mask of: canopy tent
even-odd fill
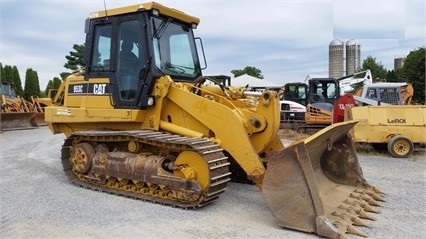
[[[261,79],[245,74],[238,77],[234,78],[231,79],[231,85],[234,86],[244,86],[249,85],[249,88],[280,88],[284,86],[279,84],[273,83],[264,79]]]

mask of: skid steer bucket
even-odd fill
[[[39,126],[45,126],[48,124],[45,121],[45,116],[44,112],[36,112],[38,113],[33,113],[35,114],[34,119],[35,119],[35,123]]]
[[[0,115],[1,119],[0,120],[0,129],[5,131],[9,130],[30,129],[39,127],[35,121],[35,114],[32,112],[23,112],[3,113],[3,111]]]
[[[274,152],[269,160],[263,183],[262,193],[266,203],[276,217],[280,226],[312,233],[331,238],[345,238],[347,233],[367,237],[364,233],[355,226],[370,226],[364,219],[375,220],[373,213],[379,213],[375,206],[380,206],[379,201],[383,201],[384,193],[367,183],[363,176],[353,142],[347,132],[353,127],[356,121],[350,121],[332,125],[301,141],[293,144],[288,148]]]

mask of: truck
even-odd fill
[[[212,205],[227,189],[230,181],[244,180],[257,186],[280,226],[332,238],[342,238],[348,233],[366,236],[356,225],[364,226],[368,225],[362,218],[371,219],[385,197],[383,191],[372,185],[364,178],[349,131],[358,122],[348,121],[333,125],[286,148],[278,135],[280,120],[279,95],[276,91],[250,92],[244,87],[224,86],[222,77],[202,75],[206,65],[201,38],[194,36],[194,30],[198,27],[200,20],[179,10],[167,7],[155,2],[149,2],[89,13],[85,30],[86,36],[83,69],[68,76],[59,88],[50,106],[45,107],[45,120],[52,133],[66,135],[61,151],[61,161],[66,177],[74,184],[91,189],[181,208],[200,208],[208,204]]]

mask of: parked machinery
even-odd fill
[[[27,101],[21,97],[16,94],[13,84],[10,83],[0,82],[0,102],[1,106],[0,121],[0,131],[5,130],[29,129],[38,127],[37,118],[42,120],[39,122],[44,122],[44,116],[43,109],[38,105],[36,100],[33,101],[33,103]]]
[[[322,128],[333,123],[333,110],[334,110],[336,101],[339,101],[346,105],[355,104],[355,102],[351,101],[347,102],[347,98],[340,98],[346,93],[355,91],[354,86],[361,83],[364,85],[372,83],[372,77],[370,69],[337,79],[331,78],[314,78],[308,79],[309,86],[308,89],[309,93],[307,97],[308,99],[307,112],[305,115],[305,122],[308,127]]]
[[[300,127],[306,130],[307,128],[318,129],[324,128],[332,123],[334,103],[345,93],[350,91],[354,91],[354,85],[360,83],[366,84],[372,82],[371,72],[367,70],[337,79],[333,78],[313,78],[309,77],[304,81],[308,83],[299,82],[287,83],[284,88],[283,100],[292,101],[300,104],[306,107],[304,115],[302,114],[298,123],[293,126],[297,129]],[[300,111],[292,113],[300,116]]]
[[[306,106],[303,105],[293,101],[284,100],[280,100],[280,102],[281,122],[288,123],[293,123],[304,122],[304,119],[306,111]]]
[[[290,83],[285,85],[284,99],[304,104],[306,105],[306,112],[304,119],[304,125],[298,124],[296,127],[320,129],[325,127],[330,124],[343,121],[345,108],[361,105],[409,105],[414,92],[412,85],[404,82],[394,83],[386,83],[380,82],[376,83],[372,83],[372,75],[369,69],[337,79],[331,78],[308,78],[308,84],[302,83]],[[358,88],[354,87],[358,85]]]
[[[260,188],[266,202],[281,226],[333,238],[342,238],[346,232],[366,236],[353,225],[366,225],[359,217],[373,219],[366,211],[377,212],[374,207],[383,199],[381,191],[371,185],[364,179],[354,146],[348,133],[356,122],[345,122],[333,125],[285,149],[278,136],[279,124],[279,97],[276,91],[265,90],[261,93],[247,92],[245,88],[224,85],[218,77],[202,76],[198,49],[202,49],[201,41],[193,36],[193,29],[197,27],[199,19],[174,9],[152,2],[91,13],[86,25],[85,62],[84,72],[71,74],[62,84],[51,105],[45,108],[45,119],[52,132],[65,134],[66,138],[62,148],[62,163],[66,174],[71,182],[89,188],[184,208],[197,208],[213,202],[227,189],[227,183],[235,176],[243,176],[246,181],[252,182]]]
[[[414,94],[414,90],[413,86],[409,83],[403,82],[379,82],[377,83],[372,83],[366,84],[359,88],[354,95],[354,99],[357,101],[358,105],[411,105],[411,100]]]

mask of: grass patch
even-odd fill
[[[291,129],[283,128],[279,130],[278,135],[279,133],[279,138],[284,139],[294,140],[298,140],[303,139],[311,135],[305,133],[301,133]]]
[[[357,153],[360,154],[370,156],[379,156],[393,158],[388,151],[386,147],[382,148],[375,148],[369,144],[367,143],[355,143],[355,148]],[[426,153],[425,148],[418,147],[416,148],[415,148],[413,152],[407,159],[407,160],[412,161],[426,160]]]

